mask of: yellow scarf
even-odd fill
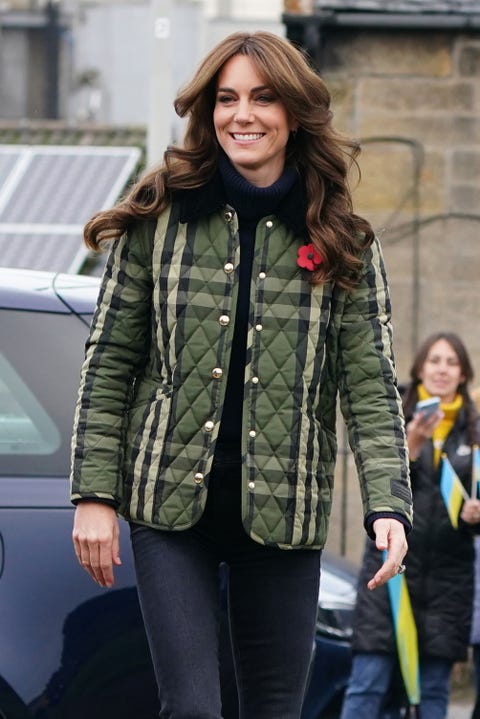
[[[440,459],[444,443],[454,424],[459,411],[463,403],[462,395],[457,394],[452,402],[446,403],[441,402],[440,407],[444,416],[433,432],[432,438],[434,449],[434,466],[438,466]],[[423,400],[431,397],[422,384],[418,384],[418,399]]]

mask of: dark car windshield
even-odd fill
[[[0,309],[0,475],[47,476],[67,476],[69,467],[70,442],[75,404],[84,345],[88,330],[87,325],[74,315]]]

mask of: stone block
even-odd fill
[[[360,117],[358,133],[363,137],[373,136],[387,133],[392,136],[408,137],[416,139],[426,147],[444,148],[448,147],[452,148],[456,145],[464,146],[469,145],[480,145],[480,118],[476,116],[465,116],[461,117],[434,115],[417,116],[413,115],[396,115],[392,114],[386,123],[385,116],[369,115]]]
[[[394,32],[370,29],[350,30],[329,28],[324,37],[324,46],[322,64],[326,71],[344,72],[350,75],[364,75],[432,77],[449,77],[452,73],[452,52],[453,41],[451,33],[433,32],[422,34],[420,38],[416,33],[401,30]]]
[[[413,167],[411,152],[407,145],[392,142],[370,143],[366,142],[362,146],[362,153],[359,159],[362,177],[360,184],[354,190],[354,198],[355,206],[361,210],[376,213],[382,211],[393,212],[398,207],[411,183]]]
[[[461,76],[466,77],[472,77],[478,80],[480,76],[480,43],[476,43],[474,44],[466,44],[459,49],[458,56],[458,71]]]
[[[355,107],[355,85],[352,81],[342,78],[325,79],[331,95],[331,109],[333,113],[333,126],[340,132],[351,136],[355,134],[355,130],[354,119],[355,115],[354,111]]]
[[[478,241],[479,221],[474,219],[452,217],[443,219],[439,218],[437,222],[433,222],[422,228],[420,247],[420,265],[422,269],[421,276],[433,286],[438,286],[439,294],[448,292],[447,288],[450,282],[463,282],[466,290],[470,291],[475,300],[476,310],[478,315],[478,298],[476,292],[472,292],[472,288],[477,285],[480,267],[480,259],[478,251]],[[443,301],[444,306],[450,302],[451,298],[446,294]]]
[[[476,151],[472,150],[456,150],[452,153],[451,162],[451,175],[454,180],[472,181],[473,182],[480,183],[480,145]]]
[[[395,215],[395,225],[400,222],[399,216],[400,210],[408,213],[407,221],[411,221],[415,208],[415,192],[419,192],[420,210],[422,214],[442,211],[447,204],[445,182],[445,158],[441,152],[426,152],[420,174],[418,189],[415,185],[416,174],[414,153],[420,151],[400,138],[371,143],[368,137],[362,141],[362,151],[359,162],[363,176],[358,187],[353,186],[355,207],[360,212],[369,217],[373,216],[382,223],[376,226],[380,229],[387,220],[389,231],[393,227],[388,221],[391,215]]]
[[[421,295],[422,299],[420,317],[420,339],[433,332],[444,330],[456,331],[463,339],[467,345],[475,366],[479,367],[480,355],[480,343],[478,339],[478,333],[472,332],[472,328],[478,320],[478,299],[472,289],[467,287],[462,281],[450,279],[446,284],[427,282],[423,284]],[[448,296],[449,302],[445,301]]]
[[[469,184],[456,184],[452,186],[450,195],[451,199],[451,208],[453,212],[460,212],[480,215],[479,211],[480,207],[480,179],[476,186]],[[480,257],[479,259],[479,266],[480,264]]]
[[[358,84],[358,101],[363,115],[371,114],[380,115],[387,115],[400,113],[417,114],[436,112],[457,114],[473,112],[475,108],[475,84],[469,81],[441,80],[405,78],[401,79],[389,79],[387,83],[384,78],[362,78]]]
[[[420,196],[420,214],[421,218],[428,215],[442,213],[448,205],[448,195],[447,164],[445,154],[439,151],[431,150],[426,149],[424,163],[421,170],[419,190]]]
[[[380,228],[377,233],[381,243],[389,276],[392,281],[399,281],[403,283],[405,281],[406,273],[410,274],[412,266],[412,223],[414,216],[412,212],[407,212],[396,213],[387,219],[382,226],[375,225]],[[402,228],[409,228],[403,232],[399,230]]]

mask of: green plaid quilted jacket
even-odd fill
[[[162,529],[182,530],[197,522],[203,511],[222,410],[231,349],[238,287],[239,241],[235,210],[225,205],[184,223],[177,202],[173,202],[155,224],[141,220],[113,245],[108,258],[82,370],[73,437],[71,497],[109,500],[122,517]],[[245,531],[257,542],[284,548],[322,547],[326,539],[332,498],[336,443],[336,407],[338,394],[357,466],[366,521],[372,512],[395,511],[411,520],[411,500],[402,410],[397,390],[391,347],[390,306],[381,251],[377,241],[365,251],[362,280],[350,293],[332,284],[313,286],[308,282],[308,272],[297,265],[297,249],[304,241],[276,217],[271,215],[258,223],[250,298],[250,315],[244,388],[242,454],[242,514]]]

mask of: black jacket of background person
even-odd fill
[[[430,439],[424,443],[418,459],[410,464],[414,514],[413,528],[408,536],[409,549],[405,561],[407,582],[417,627],[420,656],[443,658],[453,661],[466,660],[470,632],[474,581],[474,550],[472,529],[459,519],[458,530],[452,527],[440,490],[440,467],[433,467],[433,444]],[[381,562],[381,553],[376,550],[374,542],[368,538],[359,579],[358,596],[354,616],[352,647],[354,651],[369,652],[395,653],[396,649],[387,586],[370,591],[366,587],[368,579],[376,572]],[[470,495],[472,478],[472,456],[467,430],[465,413],[462,407],[443,447],[453,467]],[[480,428],[477,420],[477,433]]]

